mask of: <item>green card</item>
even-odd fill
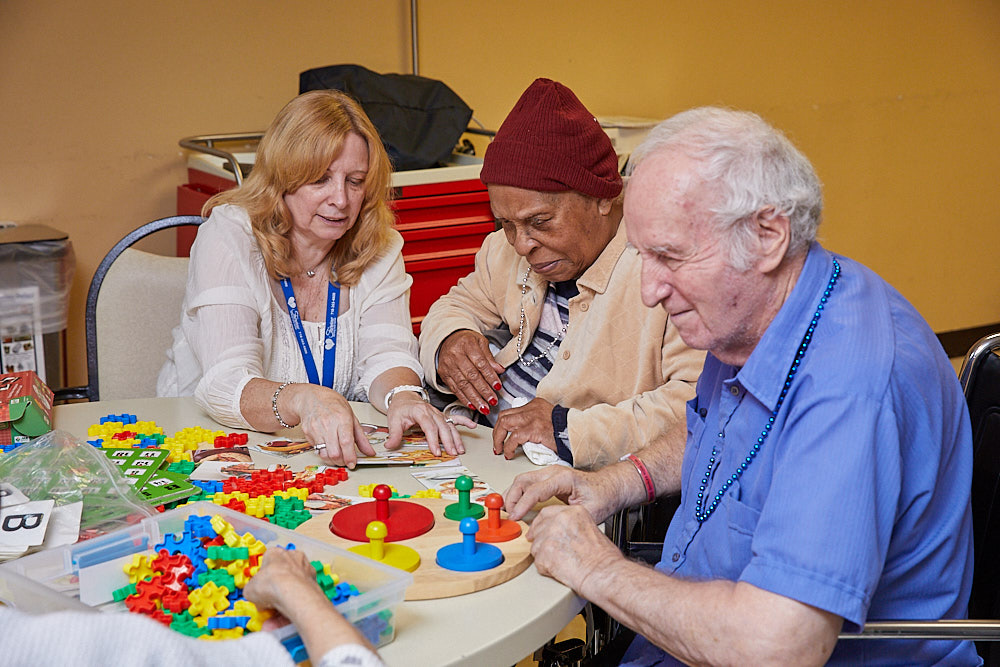
[[[164,470],[158,470],[147,480],[143,486],[138,488],[139,493],[146,501],[155,506],[183,499],[196,494],[200,492],[200,488],[188,482],[185,475]]]
[[[111,461],[118,465],[127,482],[135,488],[140,489],[164,463],[169,455],[169,451],[164,449],[105,448],[104,452]]]

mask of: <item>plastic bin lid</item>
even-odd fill
[[[62,241],[68,239],[68,234],[45,225],[37,224],[27,224],[4,228],[0,228],[0,245],[15,243],[29,243],[51,241]]]

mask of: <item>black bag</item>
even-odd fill
[[[448,159],[472,117],[472,109],[446,85],[439,81],[415,75],[397,74],[379,74],[358,65],[334,65],[305,71],[300,74],[299,94],[312,90],[335,89],[349,94],[358,101],[378,131],[389,156],[398,171],[435,167],[444,164]]]

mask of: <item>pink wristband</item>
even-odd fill
[[[650,503],[654,501],[656,497],[653,481],[648,470],[642,461],[635,455],[630,453],[621,457],[620,461],[630,461],[633,465],[640,476],[644,485],[646,492],[646,503]]]

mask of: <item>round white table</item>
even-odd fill
[[[540,575],[532,564],[526,571],[507,582],[479,592],[455,597],[421,601],[404,601],[396,611],[396,639],[379,650],[383,658],[391,666],[511,665],[528,656],[563,629],[583,607],[584,601],[562,584]],[[57,406],[54,410],[54,426],[85,441],[88,427],[110,414],[135,414],[138,420],[156,422],[168,435],[191,425],[233,432],[244,432],[219,425],[199,409],[191,398],[157,398],[108,401]],[[523,455],[509,461],[493,454],[490,429],[481,426],[474,430],[460,429],[467,451],[460,457],[463,464],[499,492],[505,491],[517,474],[536,468]],[[357,495],[357,487],[362,484],[389,483],[401,493],[411,493],[424,488],[411,475],[409,466],[357,467],[351,472],[344,495]],[[385,417],[367,403],[352,403],[361,422],[385,424]],[[250,445],[274,439],[273,435],[247,431]],[[262,460],[255,452],[255,463],[292,463],[291,459],[268,456]],[[296,465],[321,462],[312,453],[294,458]],[[297,428],[277,434],[284,438],[294,439],[303,437]]]

